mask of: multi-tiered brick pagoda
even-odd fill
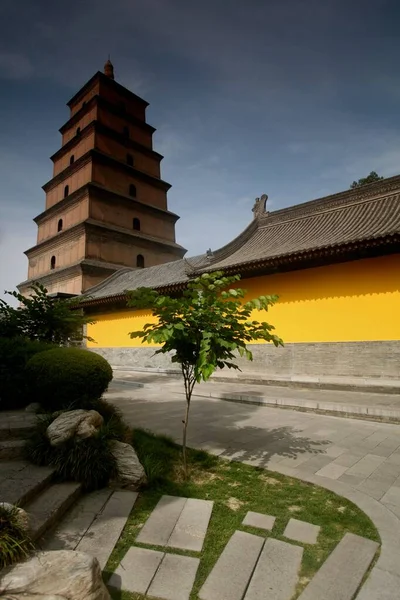
[[[29,293],[29,286],[34,282],[40,281],[51,292],[78,294],[97,284],[119,269],[125,267],[141,268],[169,262],[182,257],[186,250],[175,242],[175,226],[178,216],[167,210],[167,192],[171,186],[160,178],[160,163],[163,157],[152,149],[152,136],[155,129],[146,122],[145,113],[148,103],[115,81],[112,63],[107,61],[103,73],[97,72],[68,103],[70,118],[61,128],[62,146],[51,158],[54,164],[53,178],[43,186],[46,196],[46,210],[34,219],[38,227],[37,244],[26,252],[29,262],[28,279],[18,286],[22,293]]]

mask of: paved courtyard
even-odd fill
[[[377,597],[374,592],[385,581],[385,595],[378,597],[390,599],[399,598],[400,580],[400,426],[396,425],[306,413],[289,410],[226,402],[209,398],[193,397],[188,438],[189,446],[204,449],[220,456],[273,470],[321,485],[355,502],[374,522],[382,538],[382,552],[368,583],[359,597],[368,600]],[[107,397],[123,410],[124,416],[131,426],[144,428],[171,436],[180,443],[184,400],[167,382],[151,383],[142,388],[135,388],[125,384],[114,383]]]

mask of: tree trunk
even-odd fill
[[[187,434],[188,421],[189,417],[190,402],[190,398],[186,398],[186,403],[187,401],[186,407],[185,418],[183,422],[183,442],[182,447],[183,459],[184,471],[185,479],[189,478],[188,477],[187,460],[186,446]]]
[[[182,364],[182,372],[184,380],[185,391],[186,401],[186,406],[185,417],[183,421],[183,439],[182,446],[183,462],[185,479],[189,478],[188,477],[187,456],[186,446],[188,422],[191,398],[195,382],[193,377],[193,373],[191,367],[186,367]]]

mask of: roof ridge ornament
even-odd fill
[[[265,214],[267,214],[266,208],[266,204],[268,199],[268,195],[264,194],[260,197],[262,198],[257,198],[255,199],[255,203],[252,210],[254,217],[252,218],[257,219],[261,217]]]

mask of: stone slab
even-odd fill
[[[400,487],[394,486],[393,486],[389,488],[389,489],[381,499],[383,503],[387,503],[395,505],[400,506]]]
[[[200,600],[242,600],[259,557],[264,543],[264,538],[240,531],[236,531],[230,539],[205,582],[200,591],[199,596]]]
[[[186,498],[163,495],[143,527],[136,540],[138,542],[152,545],[165,546],[168,542],[179,518],[183,510],[187,500]]]
[[[200,561],[198,558],[171,554],[165,554],[164,558],[148,590],[147,595],[151,597],[159,598],[163,600],[189,600]]]
[[[108,489],[103,489],[85,495],[77,501],[64,517],[60,524],[54,530],[50,532],[41,545],[42,549],[47,551],[52,550],[75,550],[77,546],[88,530],[98,515],[99,515],[112,494],[112,490]]]
[[[259,513],[251,511],[249,511],[246,515],[242,523],[244,525],[266,530],[268,531],[272,531],[276,518],[272,516]]]
[[[368,454],[365,456],[346,472],[347,475],[354,475],[358,477],[368,477],[385,461],[385,457],[380,456],[372,454]]]
[[[303,553],[303,548],[298,546],[270,538],[266,541],[248,588],[244,600],[265,600],[266,596],[270,600],[291,600],[295,593]]]
[[[118,567],[108,581],[108,586],[120,591],[126,591],[134,593],[146,594],[152,580],[164,556],[164,553],[157,551],[136,547],[130,547],[128,551]]]
[[[76,551],[85,552],[97,558],[101,569],[104,569],[115,545],[119,538],[139,493],[126,490],[119,490],[114,492],[102,511],[94,521],[82,539],[76,547]]]
[[[333,479],[337,479],[341,476],[347,471],[348,467],[336,464],[332,462],[316,472],[316,475]]]
[[[299,600],[351,600],[359,587],[364,576],[372,561],[379,546],[377,543],[353,534],[347,533],[336,547],[309,584],[300,596]]]
[[[393,600],[400,597],[400,577],[388,572],[375,567],[365,583],[356,597],[356,600]]]
[[[188,498],[169,539],[167,544],[169,547],[201,552],[213,508],[213,501],[194,499]]]
[[[317,540],[320,529],[320,527],[306,522],[295,519],[290,519],[290,520],[284,531],[283,535],[288,538],[302,543],[309,544],[315,544]]]

